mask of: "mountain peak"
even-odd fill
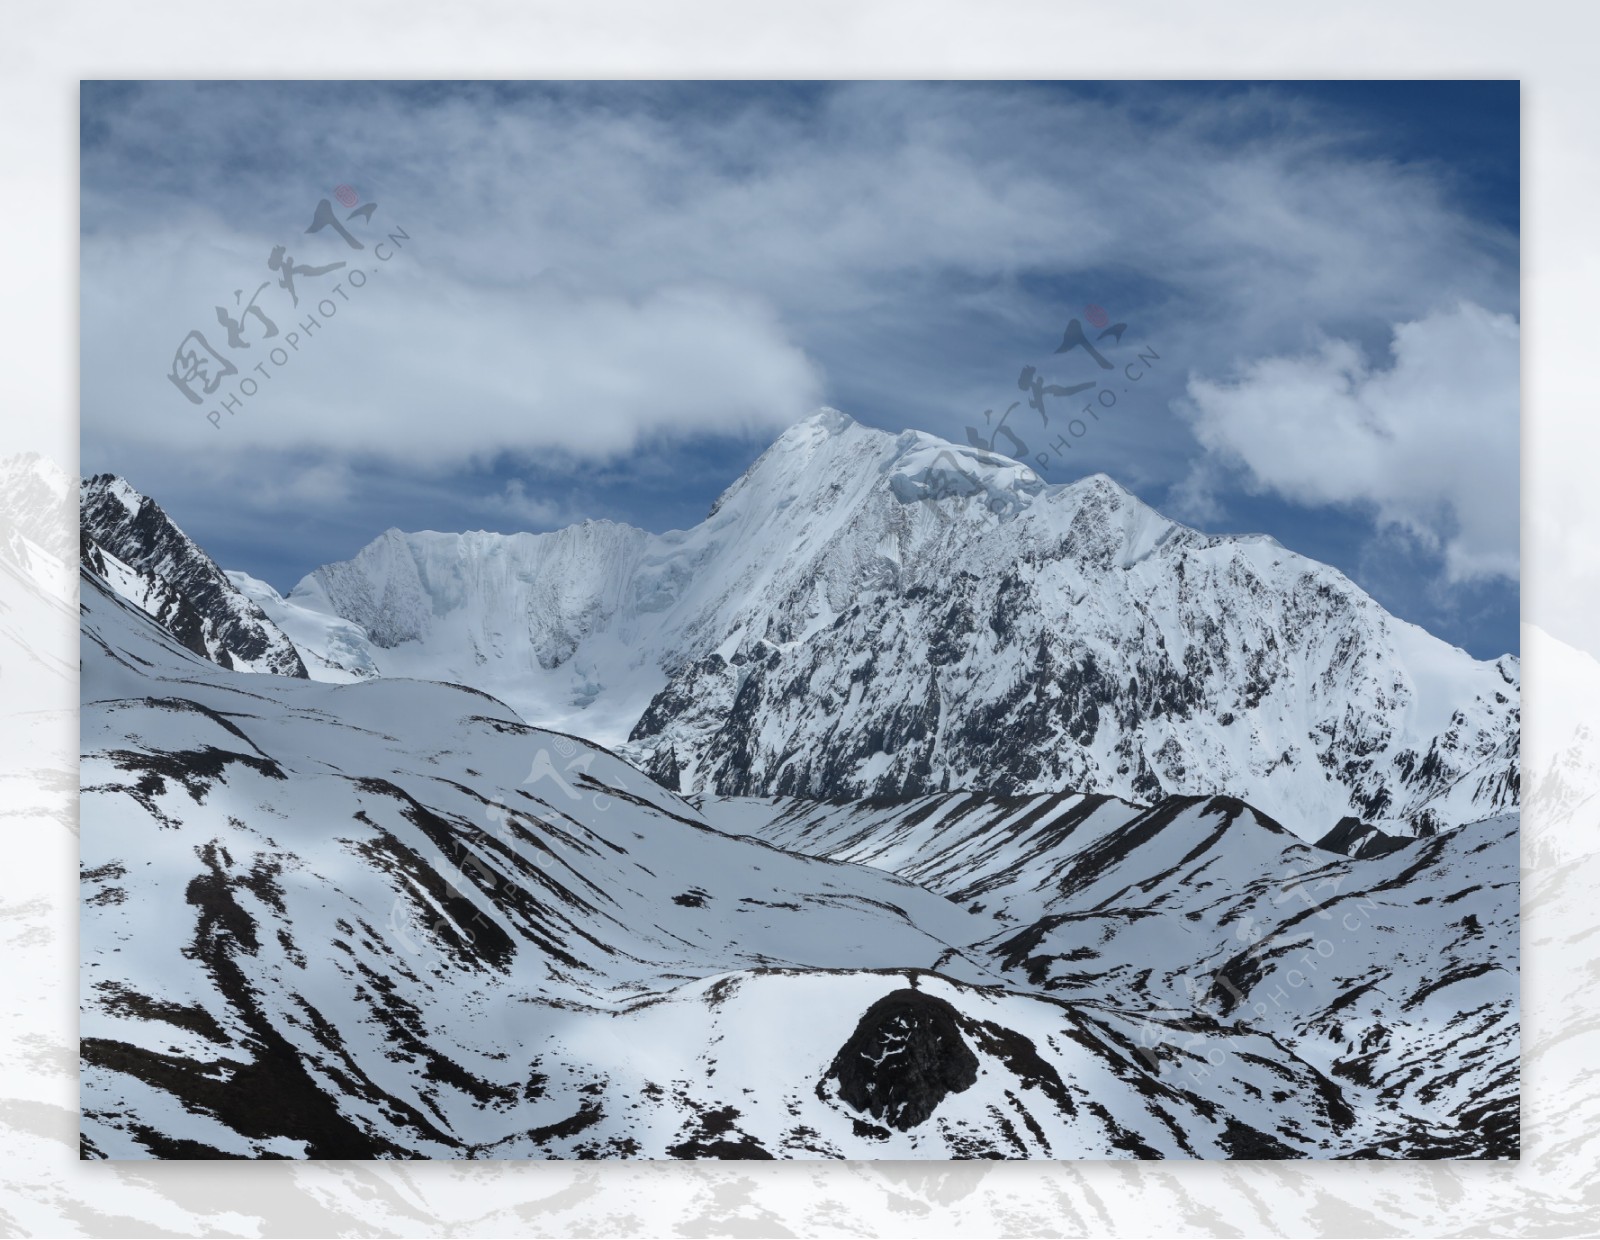
[[[841,438],[857,430],[873,435],[885,434],[862,426],[846,414],[832,407],[824,407],[788,427],[713,503],[707,513],[708,520],[714,517],[757,476],[772,479],[777,473],[792,476],[802,471],[829,440]]]
[[[24,539],[62,565],[70,564],[76,556],[77,530],[77,503],[72,479],[50,458],[32,451],[0,460],[0,545],[9,545],[12,553],[32,563],[34,559],[23,550],[17,539]]]
[[[848,493],[860,497],[885,485],[901,503],[962,497],[976,498],[999,516],[1013,515],[1050,487],[1027,464],[915,429],[893,432],[865,425],[836,409],[825,407],[788,428],[712,505],[707,518],[717,516],[738,495],[756,495],[785,507],[807,493],[836,496]]]
[[[1339,572],[1256,537],[1206,536],[1169,520],[1103,472],[1051,485],[1025,463],[919,431],[887,432],[825,408],[789,428],[727,489],[703,524],[662,535],[596,521],[542,534],[388,534],[345,563],[322,566],[287,601],[324,617],[345,647],[320,651],[330,664],[473,685],[492,692],[531,719],[626,749],[642,770],[675,770],[682,789],[734,795],[910,795],[963,787],[1010,794],[1074,787],[1146,802],[1162,795],[1234,794],[1313,839],[1347,815],[1396,834],[1487,815],[1516,802],[1516,689],[1510,669],[1481,663],[1397,622]],[[262,605],[298,633],[314,627],[270,597]]]
[[[923,432],[907,431],[895,440],[896,456],[884,469],[890,489],[902,503],[951,498],[978,498],[989,510],[1003,517],[1017,514],[1048,488],[1042,478],[1026,464],[972,447],[958,445]]]
[[[756,479],[753,493],[798,495],[813,490],[836,492],[886,486],[901,503],[972,498],[1003,520],[1016,515],[1041,498],[1072,502],[1074,509],[1095,498],[1109,510],[1123,509],[1175,526],[1111,476],[1099,471],[1066,483],[1050,483],[1025,461],[947,439],[924,430],[908,428],[897,433],[865,425],[834,408],[824,407],[788,428],[714,503],[707,517],[718,514]]]
[[[815,412],[799,422],[794,429],[802,427],[818,427],[830,435],[841,434],[860,423],[842,411],[830,406],[823,406]]]
[[[91,496],[106,495],[116,499],[131,517],[136,517],[147,498],[118,474],[104,473],[85,480],[82,489],[82,500],[86,505]]]

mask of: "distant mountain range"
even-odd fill
[[[1388,613],[1342,574],[1261,536],[1212,537],[1167,520],[1103,475],[1049,487],[1023,464],[914,432],[893,436],[826,410],[788,430],[719,500],[697,528],[657,535],[609,522],[587,522],[548,534],[385,533],[351,560],[316,569],[286,597],[241,573],[223,574],[144,497],[109,477],[85,482],[84,543],[123,564],[89,565],[198,652],[236,666],[329,680],[408,675],[491,691],[526,717],[612,747],[666,786],[688,794],[880,799],[962,791],[1015,795],[1075,790],[1152,804],[1171,796],[1236,795],[1312,841],[1342,828],[1354,848],[1427,834],[1517,808],[1520,794],[1520,666],[1514,655],[1482,663]]]

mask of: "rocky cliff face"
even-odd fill
[[[226,668],[304,678],[308,674],[299,653],[287,637],[150,498],[142,495],[121,478],[107,474],[83,480],[80,491],[80,552],[83,565],[167,629],[187,649]]]
[[[1212,538],[1168,521],[1101,475],[1062,488],[1042,488],[1013,465],[905,435],[897,441],[857,427],[812,424],[788,435],[752,472],[751,486],[815,508],[817,549],[758,631],[748,625],[731,655],[712,653],[679,670],[635,725],[628,752],[642,757],[670,746],[685,788],[731,794],[902,796],[959,788],[1010,793],[1072,788],[1150,801],[1165,795],[1232,792],[1320,835],[1348,814],[1418,835],[1518,804],[1518,665],[1511,657],[1485,665],[1390,616],[1342,575],[1263,538]],[[803,480],[843,477],[860,497],[844,520],[827,521],[829,489]]]

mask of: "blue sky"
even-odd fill
[[[1119,367],[1142,351],[1159,355],[1084,434],[1039,468],[1054,483],[1103,469],[1171,516],[1214,532],[1259,531],[1341,568],[1392,610],[1485,657],[1517,648],[1519,93],[1516,83],[405,84],[399,83],[85,83],[82,96],[82,468],[120,472],[159,501],[217,560],[287,588],[317,564],[348,556],[385,528],[540,530],[595,516],[661,529],[689,526],[782,428],[824,402],[890,431],[913,427],[956,439],[1017,400],[1024,366],[1058,387],[1105,377],[1080,354],[1056,355],[1066,324],[1100,306],[1127,331],[1102,346]],[[239,369],[192,405],[168,376],[178,344],[194,329]],[[350,186],[371,217],[336,213],[361,250],[308,223],[337,186]],[[277,245],[301,267],[346,266],[296,277],[297,306],[268,262]],[[1009,416],[1035,456],[1050,437],[1024,402]],[[249,351],[228,349],[217,306],[235,316]],[[1046,396],[1055,436],[1072,411]],[[294,331],[299,344],[281,367],[269,359]],[[256,297],[276,336],[241,309]]]

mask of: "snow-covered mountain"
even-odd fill
[[[1181,800],[1145,810],[1100,797],[930,798],[910,805],[849,807],[718,801],[701,810],[590,743],[528,725],[503,704],[465,687],[389,677],[345,685],[225,670],[193,653],[91,570],[82,581],[82,1151],[89,1157],[1266,1157],[1502,1156],[1516,1152],[1514,854],[1506,821],[1473,825],[1372,861],[1313,850],[1238,800]],[[843,855],[868,826],[867,866]]]
[[[115,475],[105,474],[82,480],[80,491],[80,554],[83,565],[172,633],[185,648],[222,666],[239,670],[305,677],[308,671],[293,643],[152,500]]]
[[[24,453],[0,459],[0,536],[15,563],[26,563],[29,554],[22,549],[24,541],[61,564],[71,565],[76,558],[76,549],[70,538],[70,532],[76,525],[76,496],[73,490],[73,479],[51,461],[35,453]]]
[[[1061,794],[1014,798],[947,793],[888,805],[830,805],[796,799],[706,799],[701,808],[709,822],[811,855],[871,865],[913,880],[992,921],[996,929],[968,950],[1014,984],[1132,1011],[1145,1010],[1196,1032],[1219,1022],[1267,1032],[1332,1080],[1355,1083],[1442,1126],[1430,1136],[1412,1132],[1411,1156],[1460,1156],[1468,1150],[1513,1154],[1518,1138],[1518,816],[1506,814],[1360,861],[1307,845],[1278,824],[1234,798],[1174,798],[1148,809],[1098,795]],[[1165,1054],[1170,1025],[1143,1032],[1151,1056]],[[1449,1132],[1468,1114],[1475,1136]]]
[[[658,535],[603,521],[536,535],[385,533],[351,560],[315,570],[284,599],[258,589],[258,604],[323,660],[354,670],[455,681],[495,692],[530,718],[613,746],[670,787],[726,795],[903,796],[964,789],[1013,795],[1076,788],[1149,804],[1167,795],[1236,795],[1313,840],[1352,816],[1368,828],[1406,837],[1483,818],[1519,805],[1519,663],[1513,656],[1483,663],[1390,615],[1342,574],[1260,536],[1212,537],[1169,521],[1103,475],[1049,487],[1023,464],[914,432],[888,435],[827,410],[789,429],[719,500],[699,527]]]
[[[229,570],[225,575],[235,590],[259,608],[290,641],[303,659],[309,678],[332,683],[350,683],[375,676],[379,673],[371,656],[372,645],[366,633],[357,625],[341,617],[302,606],[281,596],[270,584],[242,572]]]
[[[0,675],[3,679],[5,709],[0,711],[0,751],[7,756],[0,773],[0,799],[14,839],[29,815],[38,814],[38,821],[72,822],[76,783],[69,770],[71,749],[56,749],[72,732],[71,715],[60,703],[78,676],[70,645],[59,637],[74,630],[76,609],[76,479],[47,457],[29,453],[0,459]],[[37,703],[57,703],[56,710],[41,709]]]

